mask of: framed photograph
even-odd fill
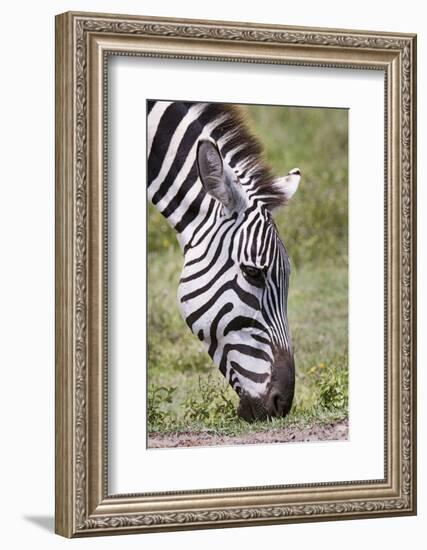
[[[416,134],[416,35],[68,12],[56,17],[56,533],[68,537],[406,515],[416,514]]]

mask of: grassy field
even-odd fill
[[[347,265],[347,116],[346,110],[245,107],[249,124],[264,146],[267,159],[278,175],[286,174],[291,168],[299,167],[302,173],[300,188],[290,204],[276,216],[276,221],[291,259],[292,271],[288,305],[289,323],[293,339],[296,370],[296,391],[292,412],[284,419],[250,425],[238,419],[235,412],[237,398],[198,341],[182,321],[176,305],[176,292],[182,264],[182,257],[174,235],[161,215],[150,204],[148,230],[148,360],[148,431],[161,433],[176,432],[211,432],[221,434],[242,434],[294,425],[298,426],[346,419],[348,406]]]

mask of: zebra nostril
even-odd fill
[[[267,408],[271,417],[285,417],[288,413],[291,407],[292,399],[289,399],[278,391],[275,391],[269,395],[268,403]]]
[[[292,353],[283,350],[277,352],[275,356],[275,363],[272,372],[272,379],[270,385],[269,392],[266,397],[266,405],[270,415],[277,417],[285,417],[291,409],[294,395],[295,383],[295,376],[294,363]]]
[[[273,416],[280,416],[281,404],[280,394],[278,393],[274,393],[271,398],[271,405]]]

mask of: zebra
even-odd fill
[[[264,161],[260,144],[250,131],[238,105],[151,100],[147,104],[147,178],[148,198],[174,229],[183,253],[184,261],[177,294],[179,311],[187,325],[203,344],[209,355],[239,397],[237,415],[248,422],[286,416],[291,409],[295,385],[295,370],[291,338],[287,317],[287,301],[291,262],[273,219],[272,212],[288,202],[297,189],[301,172],[296,168],[283,177],[275,177]]]

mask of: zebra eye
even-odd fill
[[[242,264],[241,267],[244,276],[249,282],[258,286],[264,282],[264,273],[263,269],[257,268],[253,266]]]

